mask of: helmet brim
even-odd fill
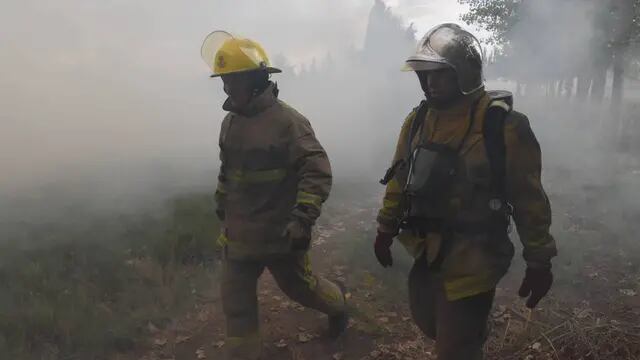
[[[452,66],[444,62],[431,61],[417,60],[409,60],[405,62],[405,65],[401,69],[401,71],[432,71],[446,69],[453,69]]]
[[[257,71],[265,71],[269,74],[282,73],[282,70],[274,67],[264,67],[266,68],[253,69],[231,72],[223,74],[214,74],[209,77],[214,78],[220,77],[224,75],[238,74],[243,73],[247,73]]]

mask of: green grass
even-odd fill
[[[171,317],[189,308],[197,296],[213,286],[212,277],[216,255],[215,241],[219,226],[215,216],[212,196],[201,194],[191,194],[172,199],[164,213],[140,216],[126,215],[93,216],[80,212],[68,215],[78,217],[65,225],[52,223],[43,225],[19,223],[11,234],[20,234],[1,242],[0,255],[0,358],[27,359],[59,358],[100,359],[115,351],[127,351],[132,349],[138,340],[145,337],[149,322],[159,327],[168,322]],[[19,242],[26,239],[31,243],[27,246]]]

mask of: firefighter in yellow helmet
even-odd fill
[[[556,255],[555,242],[549,232],[551,217],[550,204],[541,184],[541,151],[526,116],[512,109],[512,95],[507,92],[484,91],[481,48],[476,37],[454,24],[443,24],[431,29],[419,43],[416,53],[406,61],[405,70],[415,71],[427,98],[405,118],[392,165],[382,181],[386,186],[383,204],[378,216],[378,233],[374,248],[377,259],[385,267],[393,265],[390,247],[396,236],[416,260],[409,276],[410,306],[414,320],[425,334],[436,341],[436,352],[440,360],[463,360],[481,359],[488,317],[498,282],[509,268],[514,249],[508,235],[511,217],[515,222],[524,250],[527,269],[519,294],[528,298],[526,305],[532,309],[546,294],[552,285],[551,258]]]
[[[218,240],[225,256],[221,287],[223,307],[226,318],[226,355],[228,359],[259,359],[261,350],[256,289],[257,281],[265,268],[269,270],[284,293],[302,305],[318,310],[328,315],[330,336],[337,336],[345,330],[347,323],[344,294],[337,285],[312,273],[308,254],[311,238],[311,230],[330,191],[332,176],[329,160],[325,151],[316,138],[310,123],[305,117],[279,99],[277,85],[269,80],[270,74],[281,71],[271,66],[265,52],[257,42],[236,37],[223,31],[216,31],[206,38],[202,48],[202,56],[213,72],[212,77],[221,77],[228,97],[222,108],[228,112],[222,124],[219,141],[221,163],[216,194],[217,213],[223,224],[223,230]]]

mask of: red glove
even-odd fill
[[[382,232],[378,231],[374,246],[375,254],[378,261],[383,267],[387,267],[392,266],[393,262],[391,253],[390,248],[393,242],[394,234]]]
[[[519,296],[523,298],[529,296],[525,305],[532,310],[538,303],[549,291],[553,282],[553,275],[548,267],[536,268],[528,267],[525,274],[522,284],[519,290]]]

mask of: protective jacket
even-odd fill
[[[463,98],[458,104],[446,109],[429,108],[420,131],[408,142],[412,125],[417,113],[417,109],[411,112],[404,122],[399,138],[393,163],[407,156],[409,145],[413,148],[425,140],[459,149],[457,167],[441,217],[446,219],[446,226],[450,228],[451,234],[445,238],[440,231],[430,232],[424,237],[407,230],[400,230],[399,239],[413,257],[418,258],[426,254],[428,262],[433,262],[442,249],[445,253],[439,268],[444,279],[446,296],[450,300],[456,300],[492,290],[508,269],[515,250],[505,230],[502,234],[486,230],[492,214],[489,204],[494,195],[491,190],[492,172],[485,145],[484,126],[487,111],[493,106],[508,108],[504,126],[504,139],[506,154],[505,198],[513,207],[513,215],[520,239],[524,247],[524,259],[532,265],[548,265],[550,258],[556,255],[555,242],[549,232],[551,221],[550,204],[541,183],[541,151],[526,116],[510,109],[509,105],[501,101],[495,102],[483,89]],[[379,231],[397,233],[408,205],[404,193],[409,167],[405,166],[399,168],[387,185],[382,207],[378,215]]]
[[[252,258],[290,252],[291,245],[283,233],[287,223],[294,218],[312,225],[320,214],[321,206],[329,194],[332,182],[331,168],[326,152],[318,141],[308,120],[299,113],[277,98],[278,92],[276,85],[272,83],[265,91],[258,95],[243,109],[234,109],[229,99],[222,107],[229,112],[222,124],[219,143],[221,164],[216,197],[225,214],[224,230],[218,242],[226,246],[227,256],[233,259]]]

